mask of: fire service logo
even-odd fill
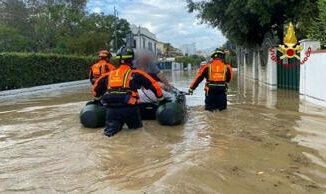
[[[307,61],[310,56],[311,52],[311,48],[309,47],[302,61],[300,61],[300,53],[303,49],[299,43],[298,45],[298,41],[295,34],[294,28],[292,23],[290,23],[285,36],[283,40],[284,45],[279,45],[277,51],[281,53],[283,55],[278,58],[274,48],[270,48],[271,55],[271,59],[277,63],[279,65],[284,65],[285,67],[289,67],[297,65],[302,65]],[[296,58],[295,62],[291,64],[288,63],[286,59],[293,59],[291,58]]]

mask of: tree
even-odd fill
[[[319,14],[318,18],[314,21],[309,30],[309,33],[308,37],[314,39],[321,41],[321,46],[324,48],[326,48],[326,1],[324,0],[319,0],[318,2]]]
[[[222,45],[222,47],[216,49],[223,50],[227,50],[230,52],[225,55],[225,63],[233,65],[231,66],[233,67],[237,67],[237,65],[235,45],[233,44],[228,40],[227,42]]]
[[[25,37],[20,34],[17,30],[17,29],[3,25],[0,24],[0,52],[4,52],[9,50],[14,51],[24,51],[28,50],[28,46],[30,43],[30,41]]]
[[[198,16],[202,21],[220,29],[225,36],[232,42],[245,47],[255,47],[260,45],[263,41],[265,34],[269,33],[276,34],[281,41],[283,37],[284,24],[291,21],[299,26],[306,26],[312,21],[317,12],[317,8],[315,4],[316,0],[303,0],[299,1],[287,0],[271,0],[267,1],[253,0],[215,0],[195,2],[191,0],[187,0],[188,4],[188,11],[192,12],[197,11],[199,12]],[[306,36],[306,28],[300,28],[302,32],[298,33],[303,37]]]
[[[29,15],[28,10],[26,6],[22,1],[18,0],[2,0],[4,1],[0,1],[0,23],[11,27],[17,29],[17,30],[22,32],[27,35],[26,31],[28,30],[29,24],[29,20],[28,22]]]
[[[196,65],[194,66],[199,66],[201,62],[205,61],[205,57],[197,55],[192,55],[188,56],[180,56],[175,58],[176,62],[181,63],[185,66],[189,64]]]
[[[0,0],[0,40],[1,50],[12,51],[51,52],[65,54],[94,54],[100,49],[109,49],[115,46],[113,42],[117,41],[117,48],[121,47],[124,43],[125,36],[130,33],[130,29],[128,21],[111,15],[97,14],[88,14],[85,10],[87,0]]]

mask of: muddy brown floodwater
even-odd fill
[[[186,124],[174,127],[164,127],[153,121],[145,121],[142,130],[124,130],[111,138],[104,136],[101,129],[94,130],[83,128],[79,122],[79,111],[90,98],[87,87],[50,92],[46,95],[35,95],[31,97],[24,97],[10,101],[4,99],[0,103],[0,192],[5,193],[155,193],[271,193],[326,193],[326,110],[310,105],[300,103],[298,93],[291,91],[282,91],[272,92],[257,84],[237,77],[229,87],[229,107],[228,111],[211,113],[203,110],[203,89],[202,85],[196,90],[195,95],[186,98],[189,107]],[[185,91],[192,78],[192,74],[178,72],[170,76],[175,85]]]

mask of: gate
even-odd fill
[[[292,58],[288,59],[286,58],[282,60],[280,59],[281,53],[277,51],[277,59],[278,57],[277,64],[277,86],[278,88],[294,90],[299,90],[300,74],[300,60],[296,58]]]

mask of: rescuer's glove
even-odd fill
[[[190,88],[188,91],[189,96],[190,95],[193,95],[193,89]]]

